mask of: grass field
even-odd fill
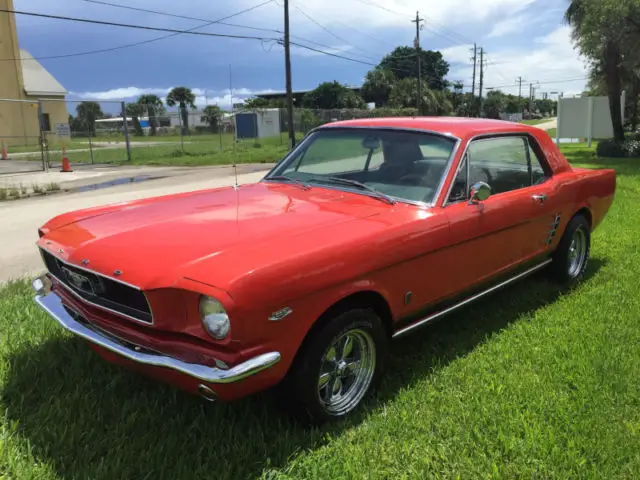
[[[286,135],[260,139],[256,141],[249,139],[236,142],[231,134],[220,135],[195,135],[183,138],[183,143],[179,136],[131,137],[131,163],[127,162],[127,153],[123,138],[99,138],[92,140],[94,145],[93,152],[89,151],[88,139],[75,139],[66,145],[68,158],[72,165],[81,163],[151,165],[217,165],[237,163],[269,163],[280,159],[288,151]],[[62,158],[61,144],[50,143],[48,161],[58,165]],[[41,162],[41,155],[38,151],[31,155],[15,157],[27,161]],[[109,145],[99,144],[108,141],[119,143]],[[302,138],[302,134],[298,134],[298,139]],[[23,151],[28,147],[22,147]],[[74,151],[80,149],[84,151]]]
[[[380,392],[353,420],[328,427],[309,430],[290,422],[280,411],[273,395],[268,392],[233,404],[210,405],[177,390],[103,362],[83,342],[68,335],[34,305],[28,283],[12,283],[0,293],[0,478],[26,479],[243,478],[293,479],[556,478],[631,479],[640,477],[640,296],[637,289],[640,272],[640,159],[598,159],[583,145],[564,145],[563,149],[574,165],[615,168],[618,174],[617,197],[606,219],[592,237],[592,257],[585,282],[571,293],[562,293],[540,274],[468,307],[392,346],[392,360]]]
[[[530,125],[536,125],[548,122],[552,119],[550,118],[542,118],[544,119],[539,119],[523,120],[519,122],[525,124]]]

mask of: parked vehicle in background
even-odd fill
[[[38,244],[48,273],[34,281],[37,302],[68,330],[85,339],[104,358],[167,381],[210,400],[232,400],[280,384],[297,414],[316,422],[342,418],[359,406],[382,374],[390,340],[411,333],[455,309],[543,268],[563,284],[573,285],[583,277],[589,259],[591,233],[600,224],[613,201],[616,182],[614,171],[572,168],[546,133],[534,127],[501,121],[444,117],[436,118],[386,118],[336,122],[315,129],[258,183],[139,200],[67,213],[52,219],[40,228]]]

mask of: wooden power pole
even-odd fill
[[[292,86],[291,73],[290,44],[289,8],[289,0],[284,0],[284,39],[285,61],[286,90],[287,104],[287,117],[289,137],[289,146],[291,150],[296,144],[295,133]]]

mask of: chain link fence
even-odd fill
[[[37,100],[0,99],[0,173],[18,173],[34,171],[40,171],[46,168],[42,139],[40,121],[42,104]]]
[[[31,101],[0,100],[11,104],[9,116],[0,116],[0,141],[5,147],[7,160],[0,160],[0,173],[34,171],[60,168],[65,154],[72,167],[111,164],[177,165],[218,165],[236,163],[268,163],[278,161],[288,150],[288,118],[285,108],[237,109],[229,113],[214,105],[208,105],[200,109],[175,108],[168,112],[162,104],[152,105],[114,101],[86,101],[39,99]],[[341,109],[327,110],[298,108],[294,110],[294,127],[298,141],[312,129],[332,121],[389,116],[415,116],[415,109]]]

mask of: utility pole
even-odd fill
[[[293,109],[293,99],[291,75],[290,44],[289,8],[289,0],[284,0],[284,39],[285,61],[286,90],[287,104],[287,116],[289,136],[289,146],[291,150],[295,145],[295,131]]]
[[[414,45],[416,49],[417,63],[418,74],[417,97],[417,111],[419,117],[421,114],[422,89],[421,80],[421,63],[420,40],[420,31],[422,27],[421,21],[424,20],[419,17],[419,13],[417,10],[415,20],[410,21],[413,23],[416,23],[416,35]]]
[[[522,98],[522,82],[524,81],[522,77],[521,76],[517,78],[516,81],[518,83],[519,87],[519,98]]]
[[[473,52],[473,67],[472,88],[472,100],[474,100],[474,105],[475,103],[475,86],[476,76],[477,54],[477,47],[476,43],[474,43]]]
[[[529,105],[529,111],[530,117],[533,113],[534,104],[535,96],[535,88],[533,83],[530,83]]]
[[[482,46],[480,49],[480,63],[479,86],[479,116],[482,116],[483,90],[484,68],[484,50]]]

